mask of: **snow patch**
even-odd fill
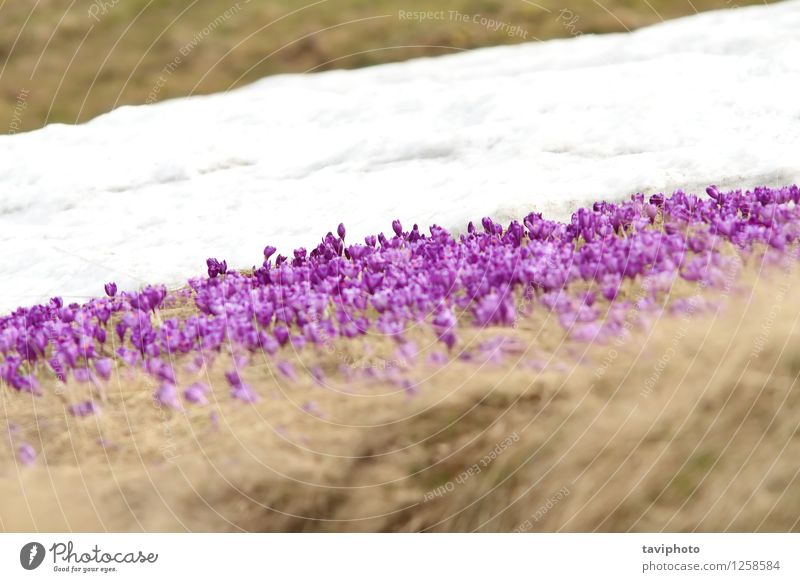
[[[773,5],[707,13],[628,33],[491,48],[358,70],[271,77],[229,93],[180,99],[149,106],[121,108],[81,126],[52,125],[36,132],[0,137],[0,239],[5,277],[0,280],[0,309],[41,301],[57,293],[70,300],[98,295],[104,282],[114,280],[124,289],[157,282],[178,284],[203,271],[205,257],[216,256],[236,268],[261,264],[260,249],[271,243],[286,255],[297,246],[313,247],[319,237],[343,220],[353,241],[390,227],[391,220],[461,229],[469,221],[489,215],[506,220],[534,210],[562,220],[578,207],[598,199],[622,199],[638,191],[700,190],[712,182],[724,187],[777,186],[800,181],[800,100],[796,99],[800,81],[800,0]]]

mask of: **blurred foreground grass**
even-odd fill
[[[800,281],[794,258],[779,268],[769,267],[756,254],[745,261],[742,280],[725,289],[703,288],[677,278],[665,293],[663,314],[631,315],[631,332],[610,341],[588,344],[570,339],[547,311],[537,307],[514,328],[463,329],[458,350],[470,350],[472,358],[449,354],[445,364],[433,364],[428,356],[441,349],[428,329],[408,332],[422,353],[397,360],[394,341],[375,336],[287,355],[298,374],[287,380],[270,359],[258,356],[242,375],[263,397],[252,406],[232,399],[222,372],[233,364],[223,352],[214,366],[190,372],[186,356],[172,362],[183,385],[202,374],[212,391],[207,405],[187,405],[177,411],[153,404],[154,381],[142,373],[119,366],[102,394],[102,413],[79,420],[66,413],[66,405],[98,394],[89,384],[45,382],[43,397],[0,389],[0,531],[663,531],[798,531],[800,527],[800,410],[798,337],[800,308],[790,292]],[[23,441],[31,444],[39,456],[31,467],[20,466],[14,452]],[[497,361],[476,346],[504,337],[504,358]],[[696,309],[672,311],[676,300],[696,299]],[[645,288],[631,285],[620,297],[633,302]],[[316,365],[324,369],[325,383],[317,383],[307,371]],[[404,389],[404,378],[414,379],[415,391]]]
[[[120,106],[194,94],[224,91],[270,74],[359,67],[483,46],[541,40],[580,34],[619,32],[700,11],[755,4],[755,0],[538,0],[434,0],[426,3],[415,0],[238,0],[194,0],[180,3],[152,0],[78,0],[69,4],[55,0],[2,0],[0,10],[0,134],[27,131],[52,122],[77,123]],[[411,11],[439,12],[426,21],[409,17]],[[483,19],[497,21],[498,26],[487,25]]]

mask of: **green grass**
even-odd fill
[[[271,74],[367,66],[421,56],[443,54],[476,47],[564,37],[576,34],[619,32],[698,11],[755,3],[751,0],[611,1],[578,0],[562,3],[551,0],[529,3],[522,0],[402,0],[266,0],[212,1],[206,0],[177,3],[154,0],[115,0],[104,0],[110,6],[105,14],[95,7],[96,21],[88,14],[94,4],[84,1],[65,12],[67,4],[51,0],[0,0],[0,133],[34,129],[51,122],[80,123],[120,105],[145,103],[166,67],[198,33],[202,40],[166,77],[156,99],[223,91]],[[476,14],[518,27],[521,33],[511,34],[503,28],[494,31],[468,19]],[[421,22],[398,17],[400,11],[444,11],[445,19]],[[466,23],[449,17],[450,10],[469,16]],[[21,90],[29,91],[23,106],[17,104]],[[217,20],[212,32],[204,36],[203,29]]]

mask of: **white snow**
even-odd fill
[[[225,94],[181,99],[150,106],[125,107],[80,126],[53,125],[31,133],[0,137],[0,243],[3,276],[0,280],[0,311],[58,295],[70,300],[101,294],[103,283],[112,280],[128,290],[149,283],[179,284],[204,270],[205,257],[214,256],[240,268],[260,264],[262,248],[269,242],[286,254],[298,246],[313,247],[322,235],[344,221],[351,242],[381,230],[391,232],[391,220],[462,229],[468,220],[490,215],[506,220],[536,210],[560,219],[594,199],[623,199],[638,191],[699,190],[712,182],[725,187],[778,186],[800,181],[800,0],[773,5],[707,13],[622,35],[593,36],[480,50],[353,71],[273,77]]]

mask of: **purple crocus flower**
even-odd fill
[[[247,383],[242,382],[232,388],[231,393],[232,397],[238,400],[249,403],[257,402],[260,398]]]
[[[274,329],[274,335],[280,345],[283,346],[289,341],[290,337],[289,330],[285,327],[281,326]]]
[[[259,398],[258,394],[254,392],[250,386],[242,380],[237,371],[233,370],[225,372],[226,379],[231,386],[231,394],[233,398],[250,403],[256,402]]]
[[[325,381],[325,375],[321,367],[315,365],[311,368],[310,372],[312,376],[316,383],[320,385],[324,385]]]
[[[324,418],[325,414],[320,408],[316,401],[310,400],[303,404],[302,410],[311,415],[320,418]]]
[[[419,388],[417,384],[412,381],[408,379],[404,379],[401,381],[401,385],[406,394],[410,397],[416,396],[419,392]]]
[[[82,383],[91,382],[92,376],[90,369],[85,367],[78,367],[73,369],[73,375],[76,381]]]
[[[221,261],[221,262],[214,258],[209,258],[206,262],[208,269],[208,274],[209,278],[215,278],[219,275],[223,275],[227,273],[227,264],[225,260]]]
[[[155,393],[154,396],[155,401],[159,403],[159,405],[178,410],[182,408],[175,385],[169,382],[163,382],[159,387]]]
[[[439,339],[447,346],[448,350],[452,350],[457,342],[457,337],[455,333],[451,330],[447,330],[439,335]]]
[[[189,402],[195,404],[204,405],[208,404],[207,394],[208,390],[207,386],[201,383],[194,383],[185,389],[184,394],[184,398]]]
[[[278,362],[277,368],[281,374],[287,378],[292,381],[296,379],[296,375],[293,366],[289,362],[285,361]]]
[[[242,383],[242,380],[237,370],[230,370],[225,372],[226,379],[231,386],[236,386]]]
[[[26,466],[30,466],[36,461],[37,455],[36,451],[29,443],[24,443],[19,446],[17,453],[17,457],[20,463]]]
[[[117,287],[116,283],[112,282],[110,282],[105,284],[104,289],[107,296],[112,298],[116,296],[117,292]]]
[[[410,361],[414,361],[419,353],[418,349],[415,343],[408,341],[403,343],[397,348],[396,353],[399,360],[403,362]]]
[[[112,359],[107,358],[102,358],[95,361],[95,369],[99,376],[104,380],[109,380],[113,367]]]
[[[100,413],[100,408],[94,401],[90,400],[70,405],[68,409],[71,415],[81,418],[92,415],[96,415]]]

